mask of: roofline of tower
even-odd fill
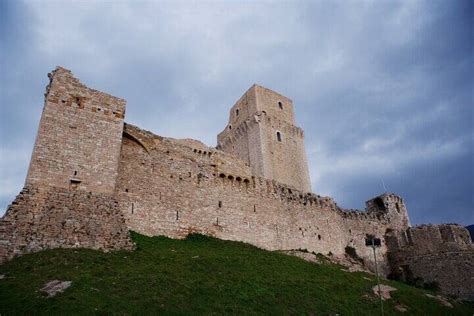
[[[257,87],[267,90],[291,102],[292,104],[293,102],[293,100],[286,96],[273,90],[263,86],[256,83],[254,83],[244,94],[244,96],[248,92],[256,88]]]

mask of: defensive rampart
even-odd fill
[[[134,246],[129,236],[129,232],[117,202],[111,194],[92,193],[80,190],[76,191],[60,188],[38,188],[27,185],[9,207],[5,215],[0,222],[0,263],[17,255],[53,248],[82,248],[99,249],[105,251],[123,249],[131,250]]]
[[[370,266],[372,261],[372,251],[365,246],[366,236],[377,236],[383,239],[387,229],[397,230],[406,229],[406,213],[390,208],[365,212],[343,210],[330,198],[296,190],[273,181],[253,176],[249,166],[235,157],[202,144],[191,146],[185,142],[157,136],[126,124],[119,167],[116,195],[130,228],[146,235],[162,235],[181,239],[191,232],[198,232],[224,239],[244,241],[269,250],[300,249],[338,256],[344,256],[348,247],[354,248],[358,255]],[[385,242],[380,250],[381,259],[387,251]],[[386,195],[383,200],[400,199],[394,195]],[[400,200],[400,207],[404,207]]]
[[[388,254],[389,263],[391,267],[391,277],[420,285],[439,287],[442,292],[469,300],[474,300],[474,248],[468,232],[464,227],[453,224],[445,224],[443,225],[424,225],[410,228],[401,232],[394,232],[387,235],[387,242],[390,250]]]

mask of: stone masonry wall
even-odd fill
[[[146,235],[163,235],[175,238],[183,238],[191,232],[197,232],[229,240],[244,241],[269,250],[305,249],[335,256],[345,256],[347,246],[355,248],[357,253],[370,266],[373,259],[371,249],[365,247],[365,238],[369,235],[383,237],[388,229],[404,229],[402,220],[389,212],[382,213],[345,211],[340,209],[332,199],[298,191],[274,181],[252,176],[250,167],[231,155],[194,143],[195,149],[186,143],[153,135],[127,124],[124,134],[116,193],[128,225],[131,229]],[[387,250],[384,242],[379,254],[383,257]],[[149,149],[139,143],[146,143]]]
[[[257,107],[256,90],[254,85],[242,96],[230,110],[229,121],[226,127],[218,136],[218,148],[223,151],[231,154],[239,158],[250,166],[254,175],[264,176],[264,166],[262,153],[262,144],[260,138],[260,130],[258,124],[256,124],[258,115]]]
[[[270,174],[270,178],[291,186],[306,192],[311,192],[311,186],[307,159],[304,142],[304,134],[301,128],[291,125],[277,117],[273,117],[263,114],[260,122],[261,136],[263,147],[262,153],[265,166],[268,166],[267,174]]]
[[[129,232],[117,202],[111,194],[91,193],[80,190],[74,191],[62,188],[39,188],[31,186],[26,186],[8,208],[6,213],[0,222],[0,263],[17,255],[53,248],[82,248],[99,249],[105,251],[123,249],[131,250],[134,246],[129,236]]]
[[[73,77],[70,71],[59,67],[49,75],[50,81],[45,94],[45,103],[31,160],[26,183],[40,187],[45,186],[51,186],[67,188],[71,187],[96,192],[113,192],[117,175],[118,162],[125,109],[125,101],[107,94],[86,87]]]
[[[469,232],[462,226],[451,224],[443,225],[424,225],[410,228],[400,232],[390,234],[386,237],[390,248],[388,256],[392,271],[392,277],[410,282],[437,283],[443,293],[474,301],[474,247],[470,239]]]

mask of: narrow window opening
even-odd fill
[[[277,139],[280,143],[282,140],[281,133],[279,132],[277,132]]]
[[[256,205],[254,205],[254,212],[256,212]]]
[[[129,190],[127,189],[125,189],[125,192],[129,192]]]
[[[131,213],[134,214],[134,203],[132,203],[131,208]]]
[[[236,109],[236,116],[239,116],[239,109]]]
[[[218,207],[221,208],[222,208],[222,201],[219,201],[218,203]]]
[[[179,219],[179,211],[176,211],[176,221],[180,220]]]
[[[283,110],[283,105],[281,101],[280,102],[279,100],[278,105],[281,110]]]
[[[77,176],[77,171],[75,169],[74,173],[74,176]]]
[[[321,235],[318,235],[318,240],[321,240]]]
[[[219,218],[217,218],[216,223],[218,226],[219,224]]]
[[[230,126],[229,124],[229,130],[233,129],[232,128],[231,124]]]
[[[379,197],[378,197],[374,199],[374,202],[377,207],[379,211],[384,211],[385,213],[386,209],[386,208],[383,200]]]

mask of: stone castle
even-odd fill
[[[468,299],[474,299],[474,250],[467,229],[454,224],[411,227],[403,199],[395,194],[385,193],[367,201],[365,211],[341,209],[332,198],[312,193],[304,144],[304,131],[296,126],[292,100],[264,87],[253,85],[230,110],[229,122],[217,138],[217,148],[209,147],[196,140],[166,138],[125,123],[125,100],[86,87],[66,69],[59,67],[49,74],[50,82],[46,89],[44,107],[24,188],[8,208],[0,223],[0,263],[18,255],[50,248],[89,248],[107,251],[122,249],[133,250],[134,245],[129,236],[131,230],[150,236],[162,235],[181,239],[192,233],[200,233],[223,239],[246,242],[267,250],[287,250],[304,249],[336,258],[352,257],[369,269],[374,269],[372,248],[366,246],[366,239],[381,238],[381,247],[377,250],[383,274],[405,280],[421,280],[426,283],[437,282],[443,292]]]

